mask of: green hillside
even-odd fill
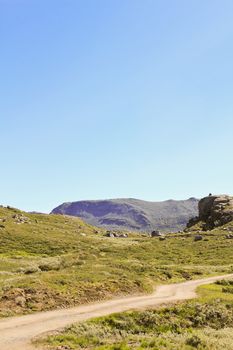
[[[118,295],[151,292],[156,283],[164,283],[202,277],[207,275],[226,273],[233,271],[233,240],[225,240],[225,230],[219,229],[203,234],[204,240],[194,243],[195,232],[180,234],[170,234],[163,242],[157,238],[150,238],[146,235],[130,234],[128,238],[107,238],[103,230],[94,228],[86,224],[77,218],[57,215],[28,214],[12,208],[0,207],[0,317],[71,306],[92,301],[105,299]]]

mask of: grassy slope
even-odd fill
[[[138,312],[132,311],[95,319],[69,327],[62,332],[48,337],[40,341],[43,345],[47,345],[50,350],[60,349],[107,350],[141,350],[145,349],[162,350],[189,350],[193,349],[206,350],[233,350],[233,280],[230,285],[226,286],[226,281],[222,281],[221,284],[216,284],[199,287],[199,299],[178,304],[174,306],[153,310],[149,310]]]
[[[12,218],[16,215],[22,215],[19,211],[12,209],[0,208],[0,225],[5,226],[0,229],[0,317],[75,305],[82,303],[109,298],[114,295],[123,295],[130,293],[150,292],[156,283],[170,282],[193,278],[199,278],[205,275],[232,272],[233,241],[224,239],[225,231],[216,231],[212,234],[206,233],[203,241],[193,243],[193,235],[170,235],[165,241],[161,241],[133,234],[127,239],[108,238],[103,236],[103,230],[96,233],[94,228],[84,223],[77,218],[56,215],[22,214],[28,219],[23,223],[18,223],[18,218]]]

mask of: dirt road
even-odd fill
[[[144,296],[127,297],[119,299],[115,299],[108,301],[85,305],[69,309],[65,309],[39,313],[25,316],[16,317],[0,320],[0,350],[31,350],[35,348],[31,345],[31,339],[43,333],[52,331],[63,327],[75,322],[82,321],[95,317],[107,315],[116,312],[120,312],[132,309],[138,309],[170,302],[181,300],[190,299],[195,297],[195,290],[198,286],[214,282],[223,278],[233,278],[233,274],[223,276],[211,277],[199,280],[190,281],[177,284],[158,286],[153,294]]]

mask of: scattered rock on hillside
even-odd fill
[[[108,233],[104,236],[108,237],[113,238],[115,237],[114,234],[110,233]]]
[[[194,237],[194,241],[200,241],[204,238],[200,235],[197,235]]]
[[[126,233],[122,234],[121,233],[120,238],[128,238],[128,234]]]
[[[164,236],[162,236],[158,238],[160,239],[158,240],[162,241],[166,240],[166,237]]]
[[[107,231],[105,236],[107,237],[114,238],[128,238],[128,234],[126,233],[120,233],[112,231]]]
[[[156,230],[155,230],[151,232],[151,237],[162,237],[163,235],[160,231]]]
[[[20,224],[27,223],[29,222],[29,218],[25,216],[22,214],[15,214],[11,217],[14,219],[15,223]]]
[[[17,296],[15,299],[16,306],[17,305],[21,307],[25,307],[26,302],[26,298],[23,296]]]
[[[200,200],[198,206],[199,213],[198,217],[192,219],[187,223],[187,228],[191,228],[198,224],[202,230],[210,230],[217,227],[227,224],[233,220],[233,197],[226,195],[210,195],[207,197],[205,197]]]

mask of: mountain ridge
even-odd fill
[[[102,227],[112,229],[143,231],[148,231],[156,229],[164,231],[177,231],[183,229],[189,220],[191,218],[196,216],[198,212],[198,199],[192,197],[186,200],[175,200],[171,199],[163,201],[149,201],[133,198],[122,198],[99,200],[86,200],[71,202],[66,202],[58,206],[51,211],[51,214],[60,214],[76,216],[81,218],[88,223],[98,227]]]

